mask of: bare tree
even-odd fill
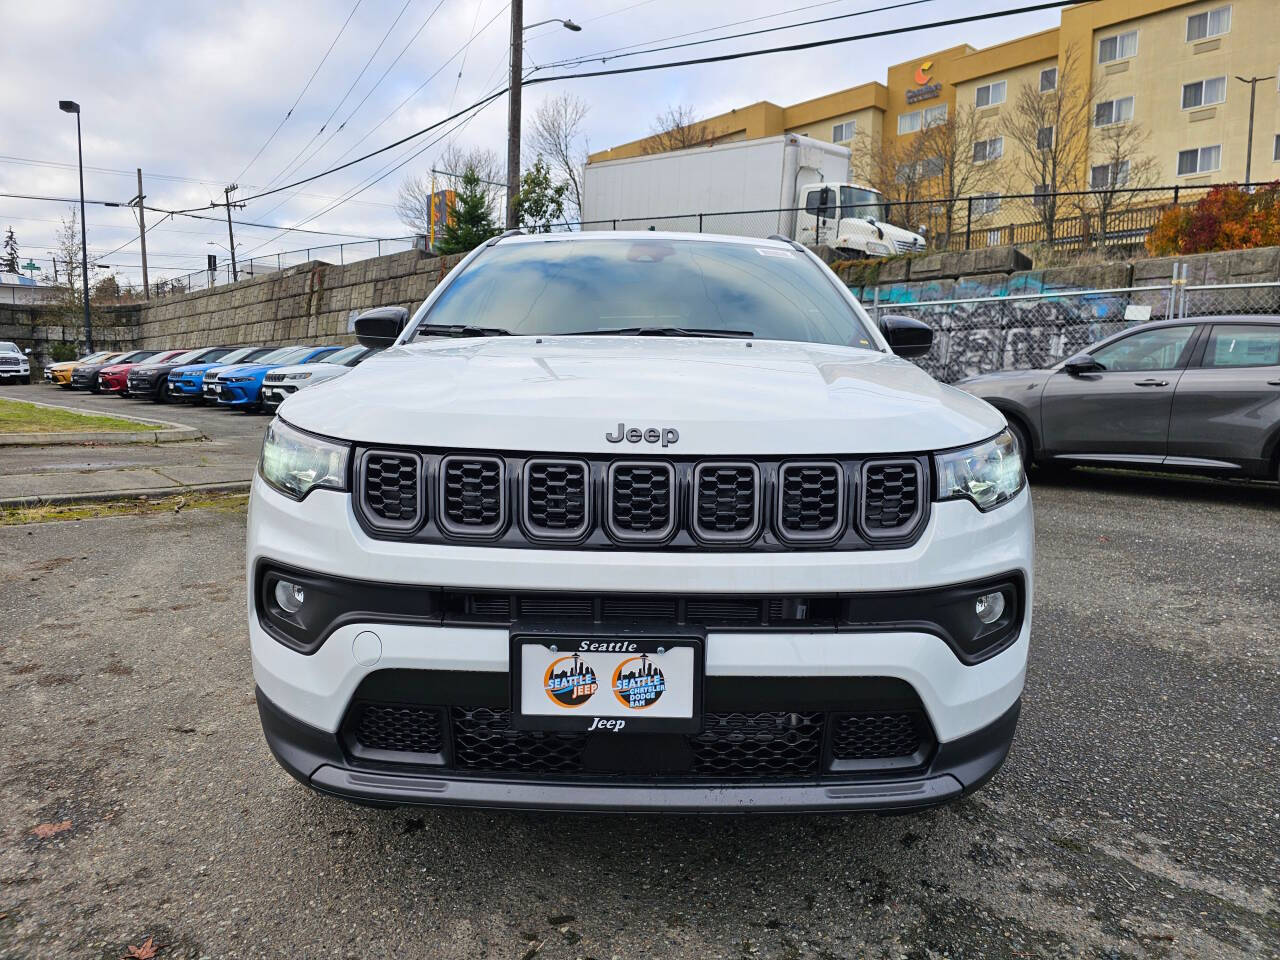
[[[1099,249],[1105,249],[1113,218],[1135,202],[1144,188],[1155,186],[1160,177],[1157,161],[1145,150],[1151,134],[1134,120],[1106,125],[1095,130],[1091,139],[1089,192],[1078,197],[1077,206],[1087,235],[1095,220],[1097,228],[1095,241]]]
[[[643,152],[649,154],[680,150],[708,143],[714,137],[705,121],[697,120],[693,106],[670,105],[656,117],[651,128],[651,134],[642,144]]]
[[[66,268],[55,285],[59,292],[59,299],[69,305],[79,305],[82,301],[82,286],[80,278],[82,271],[82,254],[80,238],[79,213],[76,207],[70,206],[67,214],[63,217],[55,234],[55,256],[60,265]]]
[[[924,136],[916,136],[891,140],[859,132],[851,163],[851,173],[855,179],[879,191],[887,202],[886,220],[913,229],[926,221],[930,204],[926,199],[936,195],[932,181],[938,176],[940,161],[929,152],[930,145]]]
[[[580,220],[582,213],[582,177],[588,151],[587,137],[582,133],[582,126],[589,108],[586,102],[569,93],[564,93],[542,103],[536,113],[527,139],[533,154],[544,159],[557,183],[568,186],[565,195],[565,214],[569,219]]]
[[[1052,243],[1061,211],[1071,205],[1058,194],[1081,189],[1088,159],[1092,110],[1099,84],[1091,76],[1088,63],[1076,46],[1072,44],[1059,60],[1054,90],[1042,91],[1038,82],[1025,84],[1017,91],[1001,125],[1002,134],[1017,148],[1011,151],[1010,167],[1018,176],[1025,192],[1038,194],[1034,209],[1043,226],[1046,240]]]
[[[433,185],[436,191],[451,190],[458,192],[462,185],[463,174],[470,169],[479,177],[481,187],[492,202],[499,203],[505,195],[505,166],[494,151],[482,148],[464,148],[452,143],[436,159],[433,165],[436,173],[429,172],[409,175],[401,183],[396,201],[396,210],[402,222],[417,234],[428,234],[430,230],[430,202]],[[442,226],[437,220],[437,234]]]
[[[975,209],[968,197],[989,191],[1003,162],[1002,145],[997,153],[999,141],[980,118],[977,108],[968,104],[950,112],[946,119],[933,123],[919,135],[915,149],[924,159],[928,172],[937,171],[927,185],[937,226],[931,239],[938,248],[947,249],[957,225],[959,210],[963,206],[967,217],[971,211],[975,217],[986,212],[984,208]]]

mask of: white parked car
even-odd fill
[[[302,389],[335,379],[347,373],[378,350],[357,344],[326,356],[315,362],[276,368],[265,375],[261,395],[262,407],[269,411],[274,410],[289,396]]]
[[[280,763],[305,785],[359,802],[591,810],[721,811],[918,809],[952,800],[986,782],[1007,756],[1018,717],[1031,632],[1033,541],[1031,501],[1017,447],[1001,414],[981,400],[935,381],[907,359],[930,349],[930,328],[908,318],[887,318],[881,330],[822,261],[796,242],[640,232],[502,236],[479,247],[448,275],[415,314],[382,308],[356,320],[361,343],[389,348],[325,389],[293,395],[269,426],[251,496],[248,533],[249,630],[260,714],[267,741]]]
[[[15,343],[8,341],[0,341],[0,383],[7,382],[19,382],[30,383],[30,372],[29,349],[25,350],[19,348]]]

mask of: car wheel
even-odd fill
[[[1029,468],[1034,462],[1033,458],[1034,452],[1027,432],[1023,426],[1015,420],[1008,420],[1009,429],[1016,442],[1025,467]]]

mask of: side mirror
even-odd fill
[[[1080,376],[1085,374],[1098,372],[1104,370],[1103,366],[1087,354],[1079,354],[1068,359],[1063,365],[1063,370],[1071,376]]]
[[[409,317],[409,311],[405,307],[390,306],[371,309],[357,317],[354,325],[358,342],[365,347],[384,348],[392,346],[407,324]]]
[[[896,355],[906,358],[920,357],[926,355],[932,347],[934,334],[932,329],[927,323],[912,317],[897,315],[885,315],[880,320],[881,328],[891,348]]]
[[[25,348],[23,352],[24,352],[25,355],[29,356],[33,353],[31,348]]]

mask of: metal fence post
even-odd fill
[[[699,212],[698,217],[698,232],[701,233],[703,232],[703,214]]]
[[[617,231],[617,220],[616,218],[612,220],[612,229],[613,231]]]
[[[872,317],[877,326],[880,324],[879,306],[879,288],[877,284],[873,289]]]
[[[340,265],[344,265],[345,244],[339,243],[339,253]]]
[[[1180,185],[1175,185],[1173,189],[1173,203],[1176,207],[1179,201],[1180,189]]]
[[[966,201],[966,218],[965,241],[964,249],[967,251],[971,248],[971,236],[972,214],[973,198],[969,197]]]

